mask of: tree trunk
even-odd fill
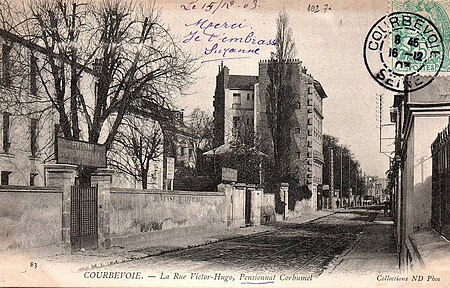
[[[76,53],[73,48],[72,50],[71,71],[70,104],[70,109],[72,124],[72,135],[74,139],[78,140],[80,137],[80,132],[78,116],[78,104],[77,100],[78,94],[78,76],[76,68],[76,63],[77,59],[76,57]]]
[[[147,189],[148,185],[148,170],[143,169],[141,174],[142,184],[142,189]]]

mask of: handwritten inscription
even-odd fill
[[[253,10],[259,7],[258,0],[231,0],[209,1],[205,1],[193,0],[186,3],[180,5],[181,9],[186,11],[197,10],[202,10],[214,14],[218,11],[225,9],[229,10],[230,9],[244,9]]]
[[[255,32],[246,19],[239,22],[229,22],[225,21],[219,22],[213,21],[207,18],[201,18],[193,22],[184,25],[191,30],[182,38],[182,43],[186,44],[194,42],[201,42],[206,43],[203,53],[207,56],[212,55],[216,55],[223,58],[240,55],[245,55],[250,56],[255,55],[259,55],[262,47],[270,45],[276,45],[276,40],[263,38],[258,37]]]
[[[332,10],[332,9],[331,5],[327,4],[324,4],[323,6],[316,4],[309,4],[307,8],[308,13],[309,12],[316,13],[322,12],[325,13],[330,10]]]

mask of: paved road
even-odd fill
[[[104,269],[111,271],[137,270],[142,271],[175,271],[181,273],[200,272],[204,273],[222,271],[228,273],[232,272],[239,273],[245,272],[270,274],[280,273],[317,276],[321,274],[334,257],[342,253],[355,244],[358,238],[370,224],[372,226],[378,212],[359,210],[346,210],[311,222],[302,224],[288,223],[276,224],[278,229],[274,231],[223,241],[216,243],[175,252],[168,253],[155,257],[151,257],[111,266]]]

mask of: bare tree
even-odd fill
[[[130,116],[125,118],[116,136],[109,153],[108,161],[109,165],[130,176],[142,183],[142,189],[147,189],[148,185],[148,175],[151,163],[159,161],[163,151],[163,136],[162,131],[158,123],[152,120],[137,116]]]
[[[208,150],[213,148],[213,131],[214,127],[212,115],[206,111],[202,110],[199,108],[195,108],[188,116],[186,122],[187,126],[192,134],[196,136],[198,140],[192,143],[194,149]]]
[[[271,57],[279,61],[285,61],[294,58],[296,54],[295,43],[292,34],[292,29],[289,24],[289,17],[285,10],[282,10],[279,14],[277,20],[276,50],[274,54],[273,52]]]
[[[292,91],[290,84],[290,72],[286,63],[287,61],[295,56],[295,46],[292,34],[292,30],[289,25],[288,16],[284,10],[279,13],[277,20],[276,50],[272,55],[268,67],[269,84],[266,91],[267,99],[266,97],[267,120],[273,144],[274,168],[274,175],[277,182],[280,182],[282,178],[286,177],[289,171],[286,159],[290,153],[289,148],[290,133],[288,123],[290,115],[293,113],[290,103],[290,98]]]
[[[30,50],[33,57],[40,58],[34,63],[39,81],[39,100],[46,109],[51,109],[57,112],[61,131],[65,137],[76,139],[85,139],[92,143],[104,143],[109,150],[124,118],[131,109],[140,110],[142,102],[170,106],[172,94],[183,94],[184,89],[194,80],[191,76],[195,69],[192,56],[183,52],[172,37],[168,29],[162,25],[161,15],[154,2],[149,5],[139,5],[132,2],[115,0],[96,2],[69,0],[39,0],[29,2],[22,7],[13,7],[19,11],[17,24],[5,26],[0,32],[14,42]],[[29,95],[23,95],[20,99],[14,99],[16,105],[30,101]]]
[[[279,191],[279,184],[287,181],[290,185],[290,196],[294,195],[293,191],[299,192],[298,183],[295,179],[294,171],[290,157],[292,158],[290,129],[289,122],[294,110],[292,103],[294,90],[292,80],[293,71],[291,65],[286,64],[295,56],[295,45],[287,13],[284,10],[279,13],[277,20],[276,49],[272,54],[268,66],[267,72],[269,80],[265,93],[266,111],[267,122],[272,145],[270,145],[272,149],[273,155],[272,161],[268,163],[265,175],[267,186],[269,190]],[[284,210],[284,204],[281,200],[279,193],[276,192],[276,209],[279,214]]]

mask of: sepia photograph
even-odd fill
[[[450,0],[0,0],[0,287],[270,287],[371,288],[450,287]]]

